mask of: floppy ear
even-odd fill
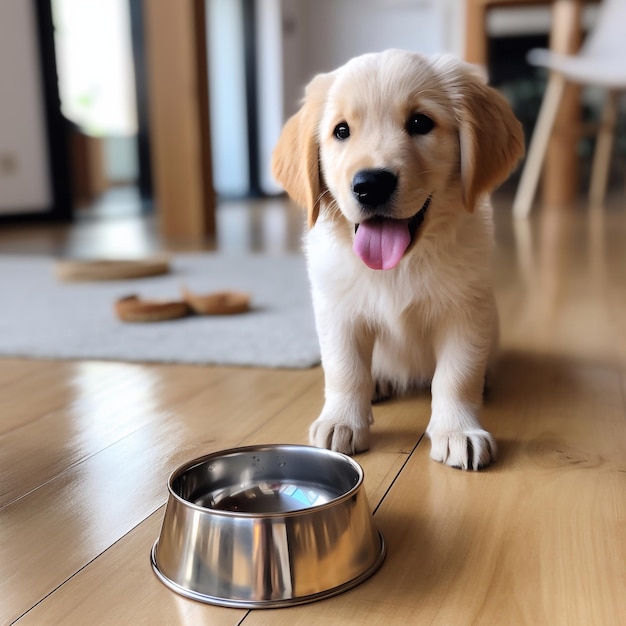
[[[454,68],[450,68],[451,60],[445,59],[440,63],[449,67],[443,72],[453,100],[459,125],[461,182],[464,207],[470,212],[474,210],[477,200],[482,194],[487,193],[506,179],[524,153],[524,137],[521,125],[514,115],[510,106],[506,100],[499,92],[485,84],[485,77],[478,68],[458,61],[454,62]]]
[[[307,88],[302,108],[286,122],[273,154],[272,171],[275,178],[296,202],[307,209],[309,229],[313,226],[318,216],[322,186],[319,162],[319,143],[318,128],[324,101],[333,78],[331,74],[320,74],[313,79]]]

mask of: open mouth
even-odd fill
[[[391,269],[398,264],[413,241],[419,228],[423,222],[431,201],[430,195],[421,208],[413,217],[405,219],[396,219],[376,216],[355,225],[355,235],[353,245],[353,250],[366,265],[372,269]]]

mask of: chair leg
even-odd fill
[[[609,90],[607,96],[602,115],[600,127],[594,152],[590,185],[589,200],[591,204],[601,206],[604,202],[609,174],[611,154],[613,145],[614,135],[617,113],[619,93],[614,90]]]
[[[548,144],[566,83],[565,78],[560,73],[551,72],[546,91],[532,137],[523,171],[513,204],[513,214],[515,218],[525,218],[529,215],[539,179]]]

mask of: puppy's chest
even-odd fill
[[[441,290],[436,289],[437,280],[428,272],[415,272],[398,270],[388,271],[378,271],[367,268],[353,255],[347,255],[339,262],[331,263],[329,257],[315,255],[313,259],[309,258],[309,270],[313,293],[316,305],[332,310],[346,318],[355,321],[363,321],[376,327],[383,332],[389,331],[393,332],[404,326],[419,326],[436,316],[446,308]]]
[[[407,342],[411,344],[422,343],[425,337],[431,336],[434,321],[440,318],[441,307],[423,294],[414,294],[411,299],[408,294],[400,294],[383,290],[377,294],[372,294],[360,300],[358,307],[352,310],[353,319],[360,319],[376,331],[376,335],[380,338],[384,337],[388,341],[399,341],[398,350],[401,350],[403,342]]]

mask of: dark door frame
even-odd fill
[[[0,223],[56,221],[68,221],[72,219],[73,212],[70,175],[68,138],[69,124],[62,114],[58,86],[58,80],[54,40],[51,0],[30,0],[34,10],[43,100],[44,118],[46,134],[46,151],[52,196],[49,206],[34,207],[27,212],[0,215]]]

